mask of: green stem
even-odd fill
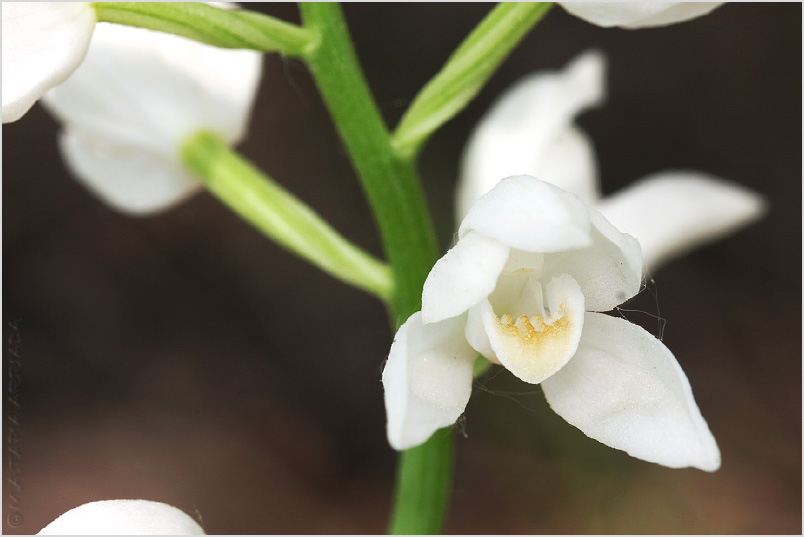
[[[202,131],[190,137],[182,146],[181,155],[184,166],[200,179],[207,189],[243,218],[281,245],[334,276],[342,280],[388,301],[392,293],[391,275],[387,266],[355,246],[336,232],[319,216],[290,193],[264,175],[227,146],[225,142],[212,132]]]
[[[423,444],[403,452],[398,466],[395,502],[389,533],[399,535],[409,534],[414,535],[436,534],[441,532],[449,498],[453,471],[454,435],[452,429],[440,429]]]
[[[399,156],[392,148],[389,134],[359,66],[340,7],[333,3],[305,3],[299,5],[306,28],[317,33],[319,38],[317,45],[309,49],[303,56],[309,67],[354,165],[378,225],[395,280],[395,290],[391,303],[396,327],[421,308],[421,293],[424,281],[438,255],[431,223],[426,207],[413,160]]]
[[[228,10],[197,2],[93,2],[92,6],[95,10],[99,22],[109,22],[150,29],[182,36],[221,48],[242,48],[268,52],[280,52],[289,56],[298,56],[315,41],[315,35],[298,26],[267,15],[240,9]]]
[[[421,308],[421,294],[424,281],[438,255],[431,223],[425,205],[412,155],[404,157],[394,150],[388,130],[383,121],[357,61],[340,7],[329,3],[301,3],[300,7],[305,27],[318,32],[319,44],[304,55],[352,160],[377,222],[394,276],[395,291],[390,304],[395,327]],[[452,430],[443,430],[423,445],[400,454],[395,504],[390,530],[396,533],[441,533],[452,479]]]
[[[401,154],[414,155],[432,133],[462,110],[476,95],[505,59],[532,27],[542,19],[552,6],[552,2],[503,3],[497,5],[460,45],[439,72],[419,93],[401,120],[393,136],[393,144]]]
[[[479,377],[485,373],[493,364],[487,359],[483,355],[478,354],[473,367],[473,378],[477,379]]]

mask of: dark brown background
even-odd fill
[[[396,458],[385,442],[380,370],[392,336],[381,304],[321,273],[267,241],[204,192],[166,214],[140,220],[107,209],[68,176],[55,148],[57,126],[38,105],[24,119],[3,128],[4,321],[20,321],[22,365],[22,472],[10,474],[8,446],[4,452],[4,532],[34,533],[62,512],[86,501],[114,498],[162,500],[200,517],[208,533],[382,533],[385,529]],[[548,410],[539,388],[522,384],[505,372],[478,382],[458,444],[455,490],[447,531],[472,533],[799,533],[801,518],[801,5],[796,4],[730,4],[697,21],[660,29],[636,31],[596,28],[555,8],[514,53],[476,100],[432,139],[422,155],[421,170],[443,248],[453,233],[452,194],[460,152],[471,127],[501,91],[533,70],[558,67],[592,46],[610,56],[610,103],[579,119],[596,144],[605,192],[612,192],[650,172],[670,167],[700,169],[751,187],[766,195],[772,210],[761,223],[662,268],[651,290],[632,300],[630,318],[658,335],[657,313],[667,320],[664,339],[683,366],[724,456],[721,471],[671,470],[634,459],[589,440]],[[326,112],[303,64],[267,55],[259,101],[242,151],[356,242],[380,256],[381,249],[371,217]],[[389,122],[396,122],[415,93],[488,9],[488,4],[352,4],[345,9],[367,77]],[[10,477],[21,475],[22,525],[8,526]],[[298,21],[294,4],[248,6]]]

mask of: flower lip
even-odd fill
[[[505,289],[502,297],[496,293],[481,306],[481,319],[490,345],[494,352],[494,358],[516,376],[526,382],[536,384],[551,376],[568,362],[576,351],[583,327],[584,297],[579,286],[571,276],[565,274],[557,278],[552,278],[542,292],[542,286],[534,277],[521,281],[508,282],[501,278],[501,287],[512,286],[522,288],[512,301],[511,289]]]

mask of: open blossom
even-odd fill
[[[610,27],[615,26],[630,29],[664,26],[693,19],[708,14],[724,2],[558,2],[566,11],[593,24],[604,27]]]
[[[636,237],[643,249],[649,270],[654,270],[666,260],[733,231],[757,219],[764,212],[764,203],[760,195],[734,184],[698,171],[669,171],[653,174],[605,199],[601,199],[596,161],[591,141],[574,123],[575,116],[588,108],[601,104],[604,98],[605,59],[599,52],[586,52],[574,60],[562,71],[535,74],[520,81],[499,98],[473,132],[464,153],[462,174],[457,191],[457,214],[461,218],[479,197],[490,190],[503,177],[521,174],[532,175],[577,195],[586,202],[594,205],[617,228]]]
[[[105,500],[87,503],[66,512],[42,529],[38,534],[43,535],[203,535],[204,531],[195,521],[182,511],[164,503],[142,500]]]
[[[424,285],[421,311],[411,316],[397,332],[383,373],[390,445],[404,450],[424,442],[436,429],[450,425],[463,413],[471,392],[473,366],[478,353],[530,384],[540,383],[552,409],[590,437],[642,459],[672,467],[694,466],[711,472],[720,466],[720,452],[694,401],[688,380],[670,351],[648,332],[622,319],[598,313],[613,309],[639,292],[643,271],[642,253],[635,238],[617,231],[599,212],[564,190],[529,176],[513,176],[503,180],[475,203],[461,223],[458,243],[435,264]]]
[[[236,144],[245,134],[261,71],[261,55],[256,51],[221,49],[170,34],[107,23],[98,23],[86,58],[69,79],[46,94],[42,103],[65,125],[60,140],[60,148],[70,170],[87,188],[118,210],[134,214],[145,214],[169,207],[197,190],[200,186],[180,165],[180,148],[188,137],[203,129],[213,131],[230,144]]]
[[[75,69],[84,57],[96,23],[95,12],[87,2],[2,2],[2,123],[14,122],[23,116],[46,91],[64,81]]]

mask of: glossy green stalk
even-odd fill
[[[377,222],[394,276],[395,291],[390,304],[395,328],[421,308],[421,294],[424,281],[438,255],[431,222],[425,206],[412,155],[403,156],[394,149],[388,129],[384,123],[358,63],[340,6],[328,3],[301,3],[300,7],[305,27],[319,33],[318,45],[304,55],[352,160]],[[453,436],[452,430],[443,430],[419,447],[400,454],[395,502],[390,529],[393,533],[434,534],[442,531],[451,487]]]
[[[454,465],[454,432],[450,427],[437,431],[423,444],[402,453],[397,469],[397,479],[394,506],[389,529],[389,534],[402,535],[428,535],[441,533],[449,501]]]
[[[262,173],[231,149],[214,132],[202,131],[190,137],[182,146],[181,155],[184,166],[202,181],[208,190],[242,217],[270,238],[335,277],[373,294],[387,302],[392,293],[392,280],[389,268],[342,237],[306,205]]]
[[[178,35],[218,47],[251,49],[264,52],[280,52],[289,56],[299,56],[312,42],[312,34],[296,25],[262,14],[240,9],[224,9],[198,2],[92,2],[99,22],[108,22],[150,29]]]
[[[552,6],[553,2],[503,2],[496,6],[459,46],[442,68],[419,93],[401,120],[393,136],[393,144],[403,154],[415,154],[431,134],[461,111],[477,94],[500,65],[532,27],[542,19]]]
[[[317,34],[317,45],[307,51],[302,57],[309,67],[349,154],[377,222],[395,282],[395,291],[390,303],[396,327],[421,308],[421,294],[424,281],[438,255],[431,223],[425,204],[413,159],[400,156],[392,147],[389,131],[384,123],[358,63],[340,7],[333,3],[301,3],[300,7],[305,28]]]

